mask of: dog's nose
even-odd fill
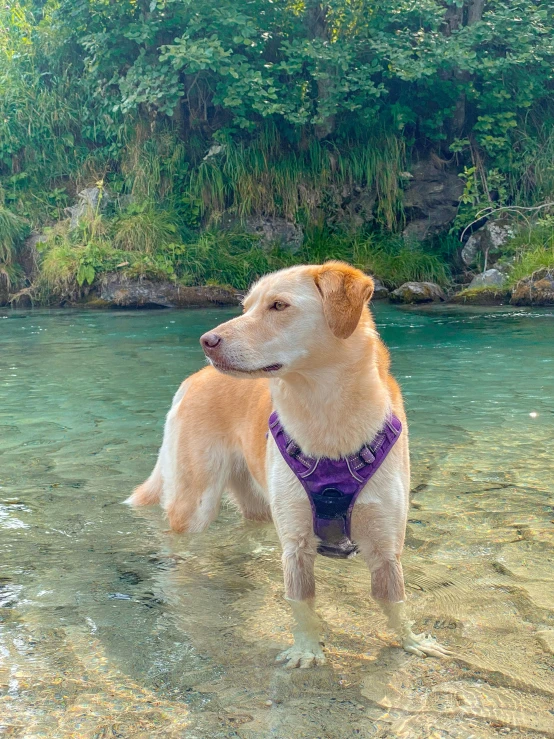
[[[217,347],[221,343],[222,339],[220,336],[212,332],[207,332],[200,338],[200,342],[204,350],[207,351],[211,350]]]

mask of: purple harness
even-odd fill
[[[365,444],[355,455],[337,460],[307,457],[284,430],[277,414],[274,410],[269,419],[269,427],[279,451],[306,491],[312,508],[314,533],[319,537],[318,553],[330,557],[347,558],[357,553],[357,546],[350,540],[351,515],[354,504],[362,489],[380,467],[400,435],[402,428],[400,420],[394,415],[390,415],[381,429],[370,444]]]

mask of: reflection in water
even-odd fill
[[[554,504],[552,470],[554,427],[554,311],[408,310],[377,305],[377,322],[392,352],[394,372],[403,386],[409,415],[414,469],[414,493],[404,563],[416,629],[431,631],[457,654],[451,661],[422,660],[398,650],[369,594],[368,574],[360,561],[340,562],[319,558],[317,565],[319,609],[325,620],[329,665],[314,671],[289,671],[272,661],[289,640],[290,614],[283,601],[278,541],[272,526],[247,524],[229,506],[208,532],[194,536],[170,536],[158,509],[134,512],[119,504],[152,469],[171,396],[183,377],[203,364],[197,336],[222,320],[222,311],[132,313],[8,312],[0,320],[0,736],[63,739],[70,737],[238,737],[249,739],[380,737],[491,737],[508,733],[527,737],[554,736]]]

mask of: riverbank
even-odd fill
[[[374,275],[390,290],[407,281],[432,281],[446,286],[452,276],[441,243],[430,246],[404,240],[401,236],[377,232],[359,231],[351,234],[326,228],[302,230],[293,223],[287,224],[288,232],[294,232],[296,239],[290,242],[281,237],[285,227],[282,221],[267,221],[265,234],[249,233],[238,228],[185,232],[172,229],[151,213],[120,213],[119,215],[85,214],[72,228],[70,220],[63,220],[27,238],[14,252],[11,281],[4,280],[0,303],[19,305],[76,305],[93,301],[120,304],[112,299],[109,285],[124,285],[135,294],[143,293],[137,305],[148,303],[182,307],[198,304],[203,292],[208,296],[206,304],[212,303],[215,286],[221,291],[215,302],[229,303],[229,294],[246,291],[253,282],[266,273],[298,264],[319,263],[332,259],[347,261]],[[161,291],[171,296],[168,300],[148,299],[147,292],[154,296]]]
[[[64,297],[48,295],[37,301],[32,288],[24,288],[12,294],[5,294],[4,300],[0,300],[0,307],[19,308],[49,307],[60,308],[78,308],[95,310],[114,309],[181,309],[238,306],[245,291],[226,286],[212,284],[192,286],[173,281],[152,280],[147,278],[130,278],[120,273],[107,273],[92,285],[83,287]],[[381,301],[407,305],[418,305],[442,303],[466,306],[554,306],[554,269],[542,268],[510,287],[486,287],[453,289],[453,285],[442,287],[436,283],[411,281],[402,284],[394,290],[390,290],[376,277],[372,302]]]
[[[377,280],[376,298],[405,303],[448,301],[479,305],[549,305],[554,303],[554,226],[549,215],[523,226],[516,216],[489,219],[462,241],[448,234],[420,241],[408,235],[363,227],[351,232],[326,226],[311,228],[278,217],[220,223],[219,228],[188,230],[171,212],[159,210],[151,203],[125,205],[108,196],[102,186],[81,191],[78,203],[69,209],[71,215],[27,236],[25,222],[9,214],[2,224],[4,242],[10,238],[9,259],[0,264],[0,304],[16,307],[39,306],[140,307],[187,307],[236,304],[240,296],[263,274],[298,264],[320,263],[333,258],[346,261],[369,273]],[[0,216],[10,213],[0,207]]]

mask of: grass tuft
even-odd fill
[[[398,136],[375,132],[365,144],[351,142],[344,150],[312,140],[306,150],[292,149],[280,140],[276,131],[269,137],[267,128],[262,128],[258,136],[247,142],[236,142],[229,138],[221,146],[219,151],[201,161],[191,172],[188,184],[189,196],[199,204],[201,216],[214,222],[226,209],[240,218],[261,214],[315,223],[322,211],[332,212],[342,200],[341,192],[350,191],[355,187],[376,192],[375,218],[385,228],[393,230],[401,224],[403,218],[401,202],[400,174],[405,167],[405,150],[403,141]]]
[[[508,278],[508,284],[511,288],[520,280],[530,275],[535,271],[542,268],[554,268],[554,218],[548,216],[541,221],[529,228],[524,230],[504,248],[505,253],[512,256],[513,262]]]
[[[170,245],[181,240],[180,238],[176,214],[172,211],[157,209],[151,200],[138,205],[132,205],[116,219],[114,226],[113,241],[116,248],[120,248],[126,251],[137,251],[143,254],[152,254],[158,249],[165,249]]]
[[[13,264],[17,248],[27,234],[29,230],[27,222],[7,208],[0,204],[0,262],[7,267]]]

